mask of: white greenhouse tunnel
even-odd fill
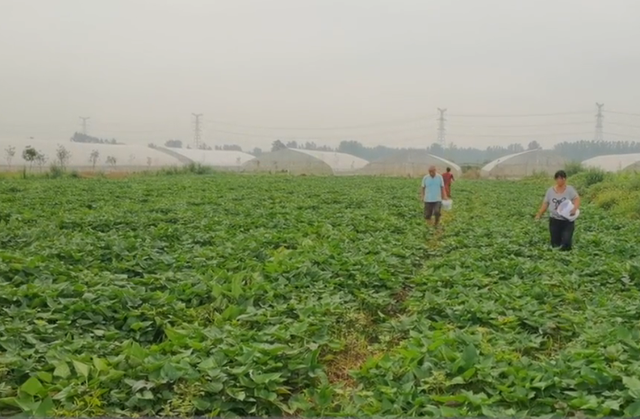
[[[635,153],[633,154],[605,155],[591,158],[582,162],[582,165],[587,168],[600,169],[609,172],[616,172],[628,170],[633,170],[640,171],[640,153]]]
[[[204,166],[219,167],[238,167],[250,160],[254,159],[254,156],[240,151],[214,150],[203,150],[179,148],[171,148],[169,150],[187,158],[193,162]]]
[[[537,173],[541,173],[552,174],[565,167],[567,160],[551,150],[535,149],[504,156],[493,161],[484,166],[481,170],[481,176],[486,177],[509,178],[515,179],[533,175]]]
[[[296,149],[293,150],[310,156],[322,161],[330,166],[334,173],[352,172],[362,168],[369,163],[367,160],[349,154],[337,152]]]
[[[368,164],[366,160],[346,153],[298,149],[290,148],[284,148],[272,152],[268,152],[246,162],[243,166],[243,170],[249,172],[262,172],[277,173],[284,172],[295,175],[321,175],[344,174],[355,174],[361,168]]]
[[[111,169],[118,168],[137,169],[181,166],[182,164],[178,159],[160,151],[140,145],[116,145],[81,143],[66,141],[48,141],[22,140],[16,141],[0,140],[0,167],[6,170],[9,166],[16,167],[30,166],[43,168],[47,168],[56,161],[57,150],[60,145],[68,151],[67,167],[77,169],[92,169],[94,166],[91,155],[96,155],[95,164],[95,169]],[[46,157],[44,161],[30,163],[23,158],[23,152],[28,145]],[[15,151],[13,158],[9,158],[8,150],[13,147]]]

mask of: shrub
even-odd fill
[[[580,191],[584,191],[594,185],[602,182],[606,179],[607,175],[604,171],[597,169],[590,169],[581,172],[573,176],[571,176],[570,181],[571,185]]]
[[[604,209],[608,209],[608,210],[613,208],[622,200],[623,196],[618,190],[607,190],[594,197],[593,201],[597,206]]]
[[[172,175],[189,174],[187,173],[203,175],[204,174],[211,174],[215,172],[213,168],[208,166],[205,166],[199,163],[191,163],[187,165],[182,167],[175,167],[164,168],[157,172],[160,175]]]
[[[464,171],[461,177],[465,179],[480,179],[481,177],[481,173],[480,169],[476,168],[469,168],[468,170]]]
[[[55,163],[53,163],[50,167],[49,173],[48,173],[47,177],[52,178],[59,178],[63,176],[64,174],[64,170],[62,167]]]
[[[567,176],[572,176],[584,171],[585,170],[581,163],[577,161],[573,161],[568,163],[565,167],[565,171],[567,174]]]

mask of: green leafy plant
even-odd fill
[[[640,267],[636,242],[637,225],[609,216],[609,211],[586,199],[576,227],[574,251],[565,254],[549,249],[547,225],[532,221],[546,186],[539,182],[461,180],[455,183],[455,209],[444,214],[442,231],[425,228],[414,179],[347,177],[291,177],[232,175],[200,176],[183,172],[182,176],[144,176],[125,179],[5,179],[0,185],[0,308],[0,415],[42,416],[323,416],[632,416],[640,414],[638,368],[640,334],[637,307]]]

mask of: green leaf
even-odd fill
[[[0,398],[0,406],[20,407],[20,406],[17,402],[17,401],[16,397],[7,397],[3,398]]]
[[[39,405],[37,409],[35,410],[34,415],[37,417],[46,417],[50,416],[55,407],[54,403],[51,397],[46,397]]]
[[[72,362],[75,370],[78,374],[86,378],[88,378],[90,370],[90,368],[88,365],[78,361],[74,360]]]
[[[466,370],[474,366],[478,359],[478,352],[473,344],[469,344],[465,349],[461,357],[461,359]]]
[[[141,393],[143,394],[138,394],[138,398],[144,400],[153,400],[154,398],[152,391],[146,390]]]
[[[66,378],[71,374],[68,364],[65,362],[61,362],[57,364],[55,369],[53,375],[57,377]]]
[[[20,397],[15,400],[18,405],[23,411],[25,413],[32,415],[36,412],[40,405],[40,401],[36,401],[31,397]]]
[[[317,394],[317,401],[320,407],[325,408],[329,407],[333,394],[333,389],[328,385],[323,385],[319,390]]]
[[[626,408],[624,412],[629,417],[636,417],[640,416],[640,400],[637,400]]]
[[[229,396],[238,400],[242,401],[246,398],[246,394],[245,392],[235,388],[227,388],[226,391]]]
[[[96,369],[97,370],[101,372],[104,371],[108,371],[109,367],[106,361],[100,358],[94,356],[93,360],[93,364]]]
[[[20,390],[32,396],[39,394],[44,388],[38,379],[34,377],[30,377],[20,388]]]
[[[238,299],[242,294],[242,282],[243,282],[242,278],[238,275],[237,275],[232,278],[231,285],[231,294],[234,298]]]
[[[218,393],[223,390],[224,386],[222,383],[218,382],[208,382],[210,383],[206,383],[203,387],[206,391],[213,393]]]
[[[211,402],[208,400],[202,398],[198,398],[192,401],[195,408],[201,411],[205,411],[211,408]]]
[[[162,367],[161,372],[162,377],[170,381],[174,381],[177,380],[182,377],[183,374],[173,365],[168,362]]]
[[[53,377],[51,373],[47,372],[38,372],[37,375],[39,379],[47,383],[51,383],[53,379]]]
[[[640,381],[638,378],[634,377],[623,377],[623,383],[628,390],[629,388],[629,392],[632,397],[636,399],[640,399]]]
[[[251,370],[250,375],[254,382],[258,384],[263,384],[276,380],[281,377],[282,373],[272,373],[260,374],[256,374],[252,371]]]
[[[621,400],[608,400],[602,405],[605,407],[611,410],[615,410],[616,411],[620,409]]]

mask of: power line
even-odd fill
[[[93,128],[100,132],[109,133],[163,133],[168,131],[170,130],[114,130],[97,128]]]
[[[605,113],[618,114],[622,115],[635,116],[640,117],[640,114],[634,113],[623,112],[617,111],[604,111]]]
[[[621,126],[623,127],[638,128],[640,129],[640,125],[620,124],[622,123],[620,123],[608,122],[608,125]]]
[[[614,133],[609,132],[605,132],[602,134],[607,135],[622,137],[629,138],[633,139],[640,140],[640,137],[638,136],[629,135]]]
[[[470,124],[448,123],[449,126],[459,127],[482,128],[521,128],[542,127],[559,126],[582,125],[592,124],[592,121],[584,121],[582,122],[554,123],[548,124],[529,124],[525,125],[519,124],[495,125],[484,125]]]
[[[507,135],[503,134],[491,135],[483,135],[461,134],[451,134],[452,137],[484,138],[521,138],[549,137],[565,135],[567,136],[584,135],[591,135],[591,132],[575,132],[573,133],[562,133],[532,134],[527,134]]]
[[[276,134],[259,134],[236,132],[215,129],[211,131],[223,134],[234,135],[249,137],[274,139],[287,140],[292,141],[330,139],[350,139],[372,137],[397,134],[398,133],[405,132],[426,131],[428,127],[423,127],[419,128],[412,128],[389,131],[382,131],[377,133],[357,134],[329,135],[331,136],[321,135],[316,135],[310,136],[309,134],[294,136],[283,137],[283,136]]]
[[[408,119],[403,120],[387,121],[357,125],[343,126],[321,127],[285,127],[265,126],[247,125],[227,122],[214,120],[210,121],[206,123],[214,124],[234,126],[239,128],[256,129],[278,130],[305,131],[337,130],[365,128],[388,125],[396,125],[414,122],[424,121],[425,117],[419,117]]]
[[[588,112],[561,112],[557,113],[553,113],[531,114],[450,114],[451,117],[465,117],[490,118],[508,118],[531,117],[558,116],[567,115],[582,115],[590,113]]]

